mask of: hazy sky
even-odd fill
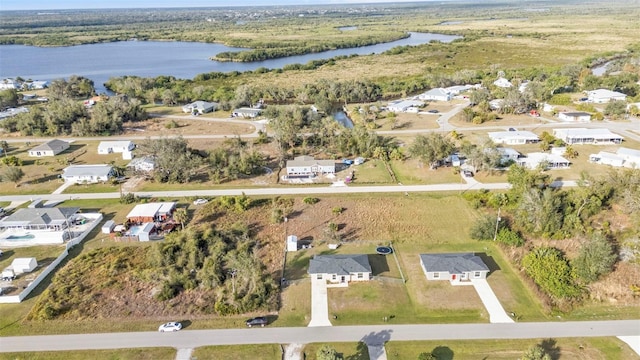
[[[315,4],[330,4],[363,3],[400,2],[406,2],[410,1],[419,2],[415,0],[346,0],[236,0],[232,1],[228,0],[119,0],[2,0],[0,3],[0,10],[30,10],[63,9],[109,8],[142,8],[165,7],[206,7],[223,6],[290,5]]]

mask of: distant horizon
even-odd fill
[[[397,0],[393,1],[387,0],[273,0],[238,0],[234,2],[217,0],[186,0],[178,3],[174,0],[118,0],[104,1],[66,0],[55,1],[49,0],[32,0],[28,1],[20,0],[3,0],[0,4],[0,11],[4,11],[27,10],[31,11],[44,10],[77,10],[135,8],[185,8],[208,7],[237,7],[260,6],[331,5],[360,4],[401,3],[413,2],[456,1],[454,0]]]

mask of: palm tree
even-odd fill
[[[180,223],[181,225],[183,231],[184,229],[184,223],[188,221],[188,213],[186,208],[180,208],[176,209],[173,215],[174,220]]]

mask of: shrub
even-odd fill
[[[520,246],[524,245],[524,240],[519,233],[510,229],[505,227],[499,230],[496,240],[501,243],[512,246],[520,247]]]
[[[470,232],[470,236],[472,239],[484,241],[485,240],[491,240],[494,238],[496,230],[497,225],[499,230],[505,226],[504,222],[501,222],[497,220],[496,216],[490,215],[485,215],[476,221],[473,225]]]
[[[303,200],[304,203],[310,205],[312,205],[317,203],[321,200],[319,198],[311,197],[305,197]]]

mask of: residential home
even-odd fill
[[[511,161],[517,162],[521,155],[519,152],[512,148],[508,148],[498,147],[497,150],[499,152],[501,156],[501,161],[500,159],[501,164],[505,164]]]
[[[262,113],[262,109],[244,107],[242,108],[234,109],[232,113],[233,118],[234,117],[251,118],[255,118],[257,117]]]
[[[5,90],[18,89],[21,87],[21,83],[11,78],[7,78],[0,80],[0,90]]]
[[[509,88],[513,86],[513,85],[510,81],[503,77],[501,77],[492,83],[494,84],[495,86],[503,88]]]
[[[335,174],[335,160],[317,160],[310,156],[299,156],[291,160],[287,161],[286,165],[287,177],[309,177],[327,174]]]
[[[579,122],[589,122],[591,119],[591,114],[586,112],[570,112],[566,111],[568,112],[562,112],[558,113],[558,117],[559,119],[564,121]]]
[[[553,129],[553,135],[566,143],[571,145],[576,144],[592,144],[596,145],[609,144],[621,144],[624,138],[622,136],[612,133],[609,129],[595,128],[597,129],[577,128],[562,128],[560,129]]]
[[[136,223],[144,223],[163,222],[170,218],[176,207],[176,202],[159,202],[157,203],[149,203],[136,205],[129,213],[126,217],[129,222]]]
[[[469,281],[472,279],[486,279],[489,272],[488,266],[483,262],[481,258],[473,253],[438,253],[436,254],[420,254],[420,263],[427,280],[448,280],[452,284],[458,284]]]
[[[64,169],[61,178],[68,182],[80,184],[104,182],[108,181],[114,174],[112,166],[105,164],[101,164],[99,165],[73,165]]]
[[[624,159],[626,164],[630,167],[635,168],[640,168],[640,150],[633,149],[621,147],[617,150],[616,154]]]
[[[407,112],[408,109],[413,108],[418,108],[424,106],[424,102],[420,101],[412,100],[397,100],[399,101],[395,101],[388,103],[387,108],[389,111],[397,113],[403,112]]]
[[[424,93],[419,95],[418,97],[420,100],[427,101],[433,100],[434,101],[449,101],[452,99],[452,95],[450,92],[443,88],[434,88]]]
[[[445,92],[446,91],[453,96],[456,96],[472,89],[477,89],[481,88],[481,84],[477,84],[475,85],[457,85],[444,88]]]
[[[25,89],[32,90],[43,89],[47,88],[49,84],[48,81],[41,81],[33,80],[35,81],[25,82],[22,86],[27,88]]]
[[[502,108],[504,104],[504,99],[494,99],[490,101],[489,100],[489,105],[490,109],[494,110],[498,110]]]
[[[130,162],[128,163],[126,167],[131,170],[137,172],[152,172],[155,168],[155,159],[151,156],[142,156],[144,157],[135,158]]]
[[[489,132],[488,134],[490,138],[494,143],[499,144],[516,145],[520,145],[539,142],[539,137],[532,132],[528,131],[503,131],[499,132]]]
[[[550,153],[534,152],[526,155],[526,157],[518,159],[518,164],[527,168],[532,169],[536,169],[543,165],[547,169],[564,169],[569,168],[571,162],[559,154]]]
[[[337,255],[316,255],[310,260],[308,272],[315,279],[328,281],[332,283],[347,283],[353,281],[367,281],[371,279],[372,275],[372,269],[368,259],[368,255],[364,254],[341,254]]]
[[[70,147],[70,143],[62,140],[54,139],[30,149],[28,153],[30,157],[41,157],[54,156],[64,151]]]
[[[133,158],[132,152],[136,146],[132,141],[101,141],[98,146],[98,154],[102,154],[121,153],[123,158],[129,160]]]
[[[195,114],[193,113],[202,114],[216,111],[218,107],[218,103],[212,102],[198,101],[186,105],[182,107],[183,113],[188,113]]]
[[[72,223],[75,216],[79,209],[78,207],[70,207],[68,208],[23,208],[16,211],[11,215],[0,220],[0,229],[44,230],[57,231],[66,229]]]
[[[640,150],[638,150],[627,148],[621,147],[614,153],[606,152],[602,151],[597,154],[591,154],[589,158],[590,162],[618,167],[636,168],[640,168]]]
[[[518,88],[518,89],[520,93],[524,93],[526,90],[529,84],[529,81],[527,80],[525,80],[521,82]]]
[[[606,89],[595,89],[597,90],[588,91],[587,93],[588,101],[595,103],[607,103],[611,101],[615,101],[617,100],[622,101],[626,101],[626,94]]]

